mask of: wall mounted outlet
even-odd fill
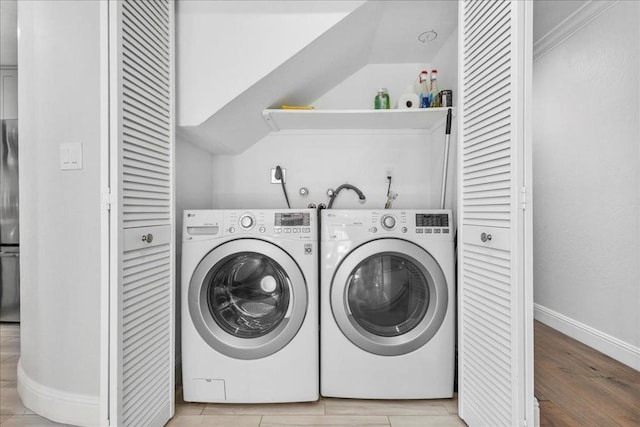
[[[277,169],[273,168],[270,171],[271,180],[271,184],[280,184],[281,180],[276,178],[275,174],[276,170]],[[282,167],[282,182],[286,183],[286,169]]]

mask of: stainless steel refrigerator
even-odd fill
[[[18,120],[1,120],[0,175],[0,322],[18,322],[20,318],[19,236],[18,201]]]

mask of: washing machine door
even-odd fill
[[[353,344],[373,354],[388,356],[401,355],[415,350],[426,344],[440,328],[446,314],[448,299],[448,288],[443,272],[436,260],[425,250],[415,244],[401,239],[385,238],[363,244],[348,254],[339,265],[333,278],[330,292],[332,313],[341,331]]]
[[[191,319],[201,337],[216,351],[236,359],[257,359],[273,354],[288,344],[300,329],[307,311],[308,293],[304,275],[294,260],[283,249],[269,242],[250,238],[231,241],[218,246],[205,256],[196,268],[189,285],[188,302]]]

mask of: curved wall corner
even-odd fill
[[[42,385],[30,378],[19,361],[17,373],[17,389],[24,406],[36,413],[53,421],[61,423],[83,426],[92,426],[101,425],[100,418],[100,401],[98,396],[90,396],[65,392]]]
[[[19,1],[18,6],[18,26],[20,30],[18,66],[19,130],[21,289],[21,352],[18,389],[25,405],[38,414],[59,421],[82,425],[100,425],[97,409],[100,398],[105,419],[104,364],[102,311],[101,194],[101,151],[103,110],[102,71],[106,56],[101,43],[101,29],[105,21],[102,10],[103,2],[81,2]],[[61,152],[65,143],[81,143],[82,169],[60,169]]]

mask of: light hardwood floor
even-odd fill
[[[535,328],[535,395],[541,403],[541,427],[562,426],[640,426],[640,373],[536,321]],[[222,426],[245,427],[304,426],[390,426],[394,427],[415,426],[465,426],[457,416],[457,403],[455,399],[423,401],[376,401],[341,399],[325,399],[312,403],[261,405],[228,405],[184,403],[179,389],[176,398],[176,414],[168,426]],[[16,390],[16,369],[20,348],[19,329],[17,325],[0,324],[0,427],[31,426],[60,426],[34,414],[22,405]]]
[[[541,427],[560,426],[600,427],[611,426],[640,426],[640,372],[628,367],[541,323],[535,321],[535,394],[539,401],[541,410]]]
[[[181,389],[176,392],[176,409],[174,417],[167,426],[252,427],[300,426],[342,426],[391,427],[427,426],[442,427],[466,426],[457,415],[457,401],[453,399],[411,401],[407,400],[381,401],[343,399],[322,399],[318,402],[290,404],[244,405],[205,404],[186,403],[182,400]],[[34,414],[22,405],[16,389],[16,370],[20,349],[19,326],[10,324],[0,324],[0,356],[1,370],[0,375],[0,427],[35,426],[61,426]]]

